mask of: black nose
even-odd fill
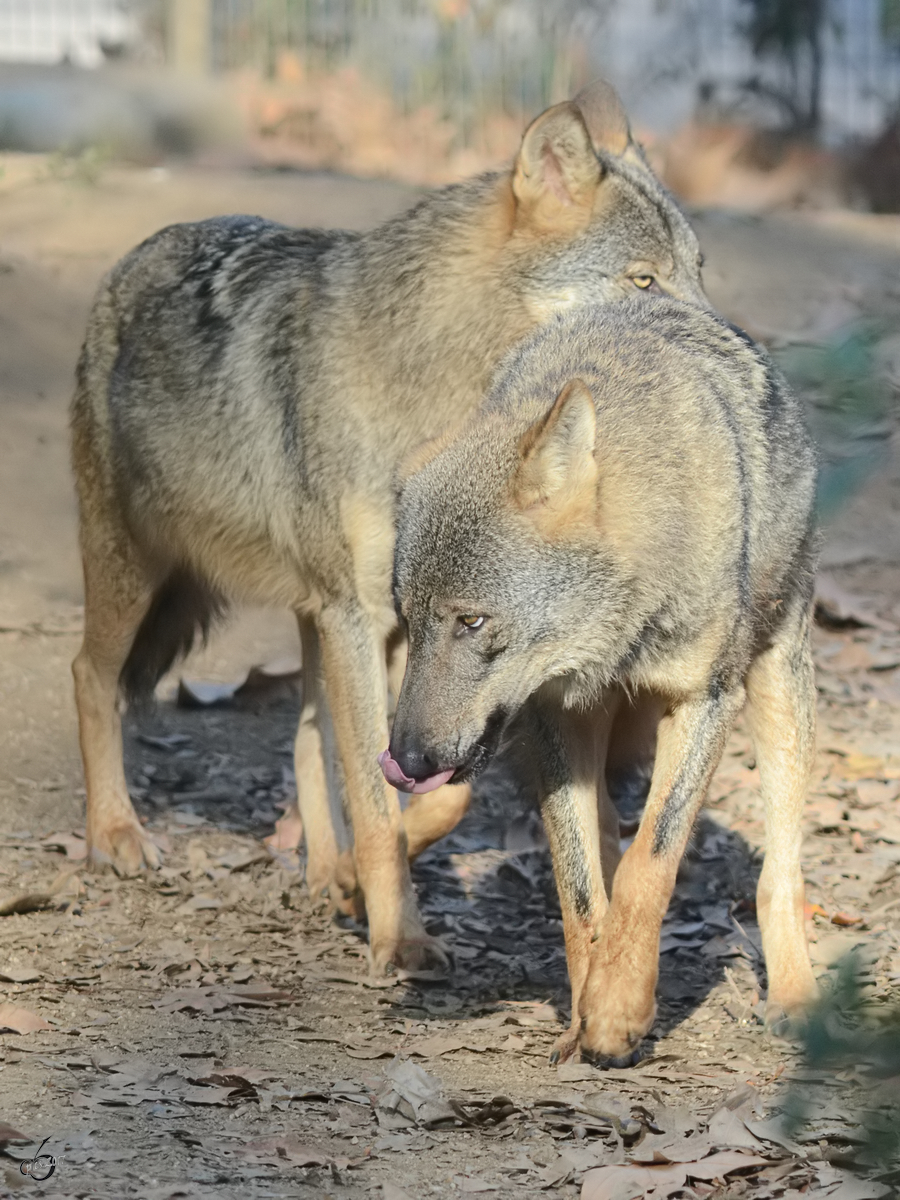
[[[408,735],[401,739],[391,738],[390,751],[393,758],[407,777],[414,780],[425,779],[437,773],[441,768],[437,758],[426,750],[423,744],[417,739]]]

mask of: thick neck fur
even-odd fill
[[[496,365],[508,349],[537,323],[509,277],[516,207],[507,174],[492,174],[427,195],[414,209],[363,237],[353,250],[360,299],[355,308],[368,359],[368,370],[384,388],[389,423],[408,445],[444,430],[449,415],[463,420],[483,396]],[[431,394],[435,404],[422,403],[423,395]]]

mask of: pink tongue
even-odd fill
[[[391,755],[388,748],[377,757],[385,778],[392,786],[406,793],[421,794],[431,791],[448,782],[455,772],[454,768],[439,772],[423,779],[416,780],[406,775]]]

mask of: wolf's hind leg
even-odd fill
[[[767,1026],[777,1025],[784,1015],[800,1011],[814,999],[817,991],[810,963],[804,923],[804,887],[801,870],[802,813],[807,794],[815,750],[815,684],[809,637],[809,605],[801,604],[796,613],[789,614],[772,643],[754,662],[747,677],[748,715],[760,776],[760,785],[765,808],[766,851],[757,891],[757,907],[769,984],[766,1014]]]
[[[321,653],[317,631],[313,619],[298,612],[297,617],[301,643],[302,685],[302,704],[294,751],[297,801],[279,821],[275,837],[266,840],[277,848],[293,848],[304,835],[306,844],[306,881],[312,900],[317,900],[325,893],[330,893],[337,906],[347,910],[335,893],[335,876],[340,850],[339,833],[343,832],[342,791],[336,770],[331,772],[333,778],[329,780],[328,760],[333,757],[333,734],[322,681]]]
[[[158,852],[140,824],[129,797],[124,771],[121,720],[118,709],[119,677],[140,624],[150,604],[152,588],[129,535],[106,516],[92,513],[90,504],[83,504],[82,542],[85,594],[85,628],[83,644],[72,666],[87,794],[86,836],[90,861],[96,865],[110,864],[122,874],[132,874],[145,866],[158,867]]]

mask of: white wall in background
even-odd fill
[[[136,42],[139,34],[137,23],[117,0],[0,0],[0,62],[19,62],[53,64],[67,61],[82,67],[97,67],[104,61],[103,46],[120,47]]]

